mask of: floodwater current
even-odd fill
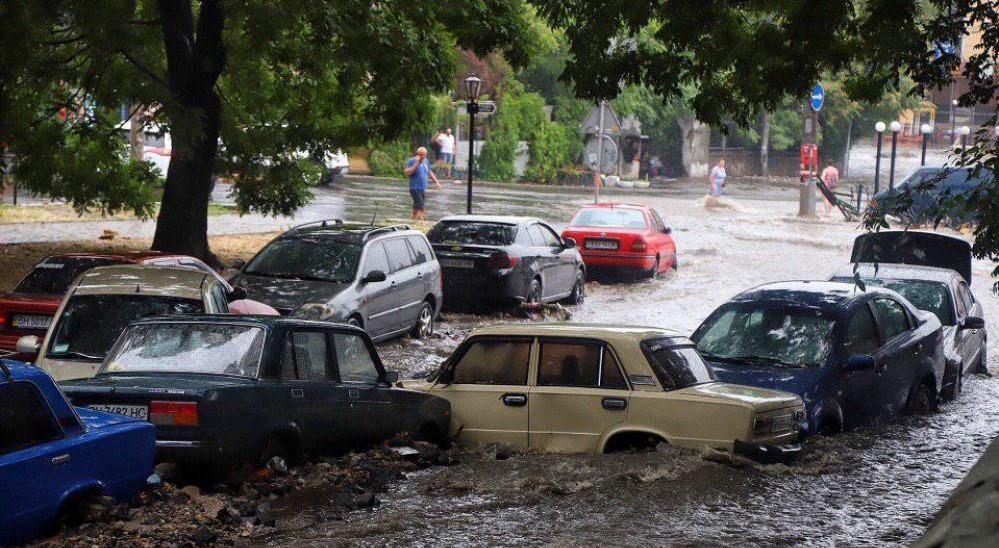
[[[426,469],[392,485],[377,508],[330,518],[329,497],[320,492],[280,514],[277,532],[264,540],[273,545],[472,545],[525,544],[529,545],[660,544],[699,546],[732,545],[890,546],[907,544],[920,535],[948,495],[999,431],[999,378],[978,376],[966,379],[961,397],[927,417],[910,417],[808,442],[804,458],[792,465],[766,465],[665,448],[651,452],[594,456],[517,453],[499,460],[491,448],[459,449],[457,465]],[[673,228],[679,251],[679,269],[662,281],[588,283],[586,303],[569,311],[572,321],[669,327],[689,333],[717,306],[745,288],[771,281],[790,279],[822,279],[846,261],[858,227],[841,219],[804,222],[794,217],[798,205],[784,193],[731,200],[724,208],[708,208],[697,194],[662,192],[623,197],[655,205]],[[433,369],[473,326],[501,321],[498,317],[446,314],[438,326],[438,335],[427,343],[402,340],[379,345],[385,366],[411,377]],[[565,224],[575,206],[590,199],[586,193],[556,195],[522,192],[490,196],[497,212],[521,211]],[[973,291],[984,306],[989,331],[999,334],[999,307],[991,289],[990,264],[975,261]]]

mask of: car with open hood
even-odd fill
[[[817,281],[791,281],[766,284],[742,292],[712,312],[691,336],[698,350],[722,381],[787,391],[800,395],[808,411],[808,433],[828,433],[907,412],[927,412],[934,409],[941,389],[945,366],[941,322],[931,313],[917,309],[899,293],[880,287],[868,287],[865,292],[852,283]]]
[[[75,405],[119,413],[154,423],[158,458],[220,467],[245,462],[264,465],[275,456],[290,460],[305,454],[327,454],[381,442],[403,431],[433,441],[442,441],[447,428],[449,409],[447,402],[429,395],[392,387],[398,374],[386,371],[371,341],[363,330],[349,325],[273,316],[202,315],[150,318],[131,324],[116,342],[96,377],[64,382],[60,386]]]
[[[469,444],[502,443],[516,447],[568,453],[603,453],[636,446],[653,446],[662,442],[681,447],[696,448],[709,447],[784,458],[795,454],[805,411],[800,397],[790,393],[719,382],[689,340],[675,331],[646,327],[548,323],[499,325],[475,330],[436,371],[425,379],[404,381],[403,385],[449,400],[452,410],[451,435],[455,441]]]
[[[110,496],[118,503],[127,503],[137,494],[153,471],[154,453],[154,427],[147,422],[101,411],[72,407],[52,379],[42,371],[23,362],[0,358],[0,546],[20,545],[50,532],[59,518],[77,512],[100,496]]]
[[[35,364],[58,381],[93,376],[98,370],[104,358],[124,328],[132,321],[154,315],[189,313],[228,313],[228,298],[225,285],[214,275],[197,270],[183,268],[133,265],[95,267],[81,274],[67,291],[41,344],[35,335],[23,336],[17,344],[20,353],[37,353]]]
[[[243,289],[249,297],[267,304],[285,315],[295,314],[305,318],[346,323],[361,327],[376,341],[406,334],[419,338],[431,335],[443,300],[441,268],[425,234],[406,225],[379,226],[347,223],[337,219],[312,222],[296,226],[271,241],[247,262],[237,262],[238,272],[230,280],[233,285]]]
[[[916,231],[885,231],[861,235],[855,241],[853,257],[855,262],[842,266],[830,278],[835,281],[858,282],[868,286],[883,286],[898,292],[918,308],[934,313],[942,324],[947,369],[944,378],[941,394],[944,399],[954,399],[960,394],[966,374],[988,374],[987,359],[987,334],[982,307],[970,290],[971,276],[971,245],[963,239],[936,233]]]

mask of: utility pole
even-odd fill
[[[598,145],[597,171],[594,180],[594,203],[598,203],[600,198],[599,188],[602,183],[603,153],[604,139],[604,114],[606,101],[601,100],[599,104],[599,113],[597,133]]]

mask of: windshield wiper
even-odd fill
[[[58,359],[63,358],[73,358],[90,360],[95,361],[101,361],[105,358],[102,357],[89,355],[81,352],[73,351],[65,351],[63,352],[56,352],[50,353],[45,357]]]
[[[798,368],[803,366],[801,364],[793,363],[781,360],[776,358],[765,356],[756,356],[749,355],[745,356],[736,356],[727,359],[730,359],[750,363],[760,363],[760,362],[773,365]]]

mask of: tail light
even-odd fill
[[[154,401],[150,401],[149,418],[149,422],[157,425],[180,426],[197,426],[199,422],[198,419],[198,404],[194,402]]]
[[[7,320],[7,313],[4,311],[0,311],[0,329],[4,328],[6,326]]]
[[[639,238],[634,241],[631,246],[631,251],[636,252],[643,252],[647,250],[647,245],[644,240]]]
[[[490,256],[486,264],[487,269],[496,270],[509,269],[514,267],[519,259],[519,257],[511,255],[505,252],[501,251]]]

